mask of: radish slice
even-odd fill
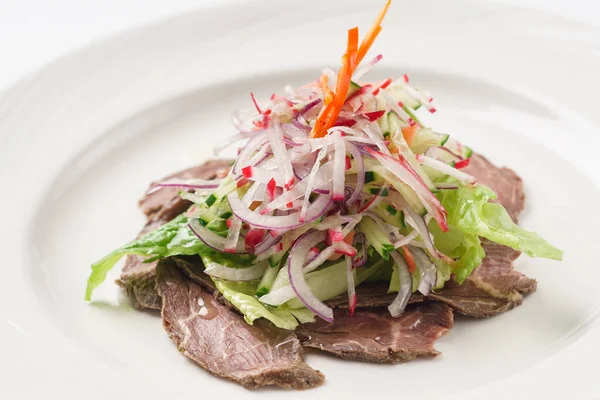
[[[267,129],[266,131],[267,137],[274,154],[274,157],[283,172],[283,174],[285,181],[285,185],[289,190],[295,179],[290,159],[285,145],[283,139],[283,134],[280,123],[278,121],[274,121],[274,125],[273,129]]]
[[[225,252],[225,246],[226,238],[220,236],[201,225],[197,219],[193,219],[188,225],[192,232],[203,242],[208,246],[216,250],[221,252]],[[235,248],[235,253],[240,254],[246,254],[244,243],[238,241]]]
[[[234,215],[231,219],[231,223],[229,226],[228,235],[225,241],[224,248],[225,252],[235,253],[242,225],[242,221]]]
[[[403,314],[412,292],[412,276],[408,269],[408,266],[400,254],[396,251],[395,251],[390,253],[390,254],[394,261],[394,267],[397,271],[400,282],[400,289],[397,295],[393,301],[388,307],[391,315],[396,318]]]
[[[382,54],[379,54],[367,64],[359,68],[358,69],[352,76],[352,81],[357,82],[368,72],[383,58]]]
[[[346,203],[350,205],[356,202],[359,198],[363,189],[365,180],[365,167],[364,160],[360,152],[355,144],[348,142],[346,146],[347,151],[350,153],[354,160],[354,166],[356,169],[357,180],[354,189],[354,191]]]
[[[306,185],[303,202],[301,208],[299,220],[301,221],[305,221],[308,207],[309,203],[310,195],[314,187],[317,176],[318,171],[321,165],[321,161],[327,155],[326,148],[324,148],[319,151],[316,160],[306,181]]]
[[[299,182],[290,190],[278,197],[266,206],[266,210],[285,209],[288,203],[306,194],[306,191],[309,185],[314,188],[325,189],[329,189],[332,178],[333,166],[333,162],[328,162],[319,167],[314,176],[314,181],[310,181],[310,178]]]
[[[204,271],[208,275],[217,278],[233,281],[249,281],[263,277],[265,271],[268,266],[266,263],[262,263],[244,268],[235,268],[227,267],[212,261]]]
[[[346,149],[345,142],[342,138],[339,131],[332,132],[334,152],[333,167],[333,201],[344,201],[345,165]]]
[[[416,157],[418,162],[425,166],[429,167],[438,171],[442,173],[453,177],[459,180],[467,183],[472,184],[476,183],[477,181],[474,177],[454,168],[443,162],[417,153]]]
[[[322,251],[310,262],[304,267],[304,274],[311,272],[315,270],[336,253],[336,246],[329,246]]]
[[[306,234],[298,240],[290,252],[288,263],[288,275],[291,286],[300,301],[312,312],[328,322],[333,323],[333,310],[314,296],[305,280],[303,267],[304,265],[304,257],[313,245],[314,240],[320,239],[319,242],[324,240],[325,232],[316,231]]]

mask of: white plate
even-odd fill
[[[566,250],[564,263],[520,258],[516,267],[539,281],[538,292],[527,298],[523,306],[496,318],[475,321],[459,318],[453,331],[439,341],[440,357],[396,366],[381,366],[342,361],[310,354],[307,362],[326,373],[327,385],[309,392],[249,391],[209,375],[181,356],[164,333],[156,314],[134,311],[111,282],[104,285],[91,306],[82,300],[90,263],[135,235],[143,221],[135,202],[151,179],[210,157],[212,144],[234,131],[228,123],[231,110],[248,104],[250,90],[261,96],[314,78],[325,65],[336,67],[344,45],[346,29],[358,23],[364,33],[380,6],[360,1],[307,1],[292,9],[284,2],[261,2],[200,11],[127,33],[63,58],[6,92],[0,103],[0,173],[3,190],[0,203],[4,212],[0,233],[5,261],[0,290],[0,370],[9,379],[0,386],[0,398],[56,396],[83,398],[195,398],[211,394],[225,398],[355,398],[378,395],[488,397],[510,394],[589,394],[594,382],[579,383],[575,389],[556,377],[570,376],[573,366],[557,362],[592,321],[600,305],[595,289],[600,278],[595,256],[600,218],[596,212],[599,183],[600,118],[594,96],[600,91],[597,69],[599,30],[543,14],[475,1],[395,1],[374,50],[385,55],[374,76],[411,74],[413,81],[433,91],[440,111],[428,121],[439,130],[449,132],[500,164],[510,165],[524,178],[528,204],[521,223]],[[595,341],[589,352],[600,350]],[[568,362],[585,361],[579,355]]]

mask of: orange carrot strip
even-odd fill
[[[409,147],[412,143],[413,137],[418,127],[415,123],[415,125],[404,127],[401,128],[402,133]]]
[[[387,0],[386,4],[380,12],[371,29],[358,48],[358,27],[353,28],[348,31],[348,39],[346,52],[342,58],[342,67],[338,73],[335,92],[333,95],[333,100],[322,108],[313,127],[310,136],[314,138],[322,137],[326,135],[328,129],[334,124],[342,109],[347,95],[352,75],[368,51],[374,41],[381,30],[381,23],[391,3],[391,0]]]
[[[412,255],[408,249],[404,245],[402,248],[404,255],[404,257],[406,261],[408,266],[409,272],[413,273],[416,269],[416,264],[414,259]]]
[[[383,20],[391,3],[391,0],[387,0],[386,4],[380,12],[371,29],[362,41],[358,51],[357,61],[357,65],[362,61],[377,36],[381,30],[381,23]]]
[[[320,85],[323,92],[324,98],[324,104],[327,105],[333,101],[334,95],[333,91],[329,88],[328,81],[328,76],[325,74],[323,74],[320,79]]]
[[[351,76],[355,70],[357,66],[357,61],[358,39],[358,27],[354,27],[348,31],[348,44],[347,53],[349,60],[349,68]]]

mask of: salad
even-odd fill
[[[451,280],[461,285],[486,257],[482,239],[513,248],[530,256],[560,260],[563,253],[536,234],[516,225],[502,205],[493,201],[496,193],[462,170],[470,164],[473,151],[449,135],[441,133],[424,123],[419,115],[437,112],[430,94],[412,83],[407,74],[374,82],[367,74],[383,60],[382,54],[366,57],[381,29],[381,23],[391,2],[387,2],[370,31],[360,41],[358,28],[349,29],[339,71],[324,69],[317,79],[297,88],[286,86],[283,92],[260,100],[250,93],[252,108],[235,112],[232,119],[238,133],[214,149],[217,155],[230,146],[239,146],[238,154],[225,176],[216,180],[167,180],[154,185],[153,190],[171,187],[181,188],[180,196],[193,204],[185,213],[107,255],[93,265],[84,299],[90,300],[93,292],[123,256],[131,254],[145,257],[148,262],[175,256],[199,256],[216,288],[244,317],[248,325],[261,318],[289,331],[318,318],[333,324],[335,315],[327,300],[346,294],[349,314],[354,314],[357,301],[356,287],[375,280],[386,282],[389,292],[396,295],[387,307],[392,318],[401,316],[413,294],[429,295],[443,288]]]

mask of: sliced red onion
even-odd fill
[[[236,250],[242,226],[242,221],[238,218],[232,215],[231,219],[231,223],[228,230],[228,235],[225,241],[224,248],[224,252],[235,252]]]
[[[236,216],[254,227],[272,230],[284,230],[293,229],[302,225],[305,223],[312,222],[326,213],[332,202],[331,195],[319,195],[316,201],[309,206],[304,222],[299,222],[299,212],[294,212],[285,216],[274,216],[261,214],[248,209],[238,197],[237,191],[232,191],[227,197],[232,211]]]
[[[204,271],[208,275],[217,278],[232,281],[249,281],[261,278],[268,267],[267,263],[259,263],[259,264],[244,268],[233,268],[225,266],[215,262],[211,262]]]
[[[393,301],[388,307],[388,309],[393,318],[399,317],[404,311],[412,292],[412,276],[404,259],[397,251],[389,253],[395,262],[394,267],[397,271],[400,282],[400,289],[397,295]]]
[[[298,128],[307,132],[311,131],[311,127],[299,121],[299,117],[304,117],[305,112],[306,113],[314,107],[318,105],[323,100],[319,99],[317,99],[307,104],[299,110],[292,120],[292,124]]]
[[[410,246],[409,249],[414,258],[420,274],[420,279],[418,289],[425,296],[429,295],[431,288],[435,286],[437,282],[437,269],[434,263],[432,262],[424,251],[418,248]]]
[[[365,178],[365,169],[364,160],[360,152],[355,144],[348,142],[346,145],[346,149],[352,156],[354,160],[354,166],[356,169],[357,179],[354,191],[347,201],[347,204],[350,205],[357,201],[361,194],[362,190],[364,186]]]
[[[274,236],[270,235],[265,235],[265,239],[261,242],[256,245],[255,248],[255,254],[263,253],[281,241],[281,235]]]
[[[225,245],[226,239],[220,236],[201,225],[197,219],[192,219],[188,225],[192,232],[203,242],[208,246],[216,250],[221,252],[225,252]],[[235,248],[235,254],[246,254],[244,243],[238,242]]]
[[[444,162],[422,155],[418,154],[416,156],[417,160],[423,165],[429,167],[438,171],[442,173],[453,177],[461,181],[471,184],[473,184],[477,182],[476,178],[452,167]]]
[[[345,180],[345,165],[346,149],[345,142],[342,138],[339,131],[332,132],[333,138],[334,155],[333,162],[333,201],[343,201],[345,198],[344,194]]]
[[[333,310],[314,296],[305,280],[303,267],[305,256],[313,245],[315,238],[324,238],[324,233],[319,231],[313,231],[298,239],[296,243],[291,250],[288,261],[288,275],[291,286],[300,301],[312,312],[328,322],[333,323]]]

